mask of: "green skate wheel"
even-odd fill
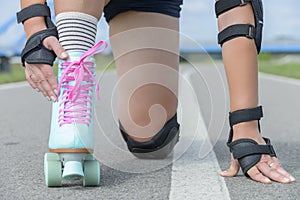
[[[62,169],[61,162],[59,159],[59,158],[58,154],[50,153],[46,153],[44,157],[44,168],[45,180],[46,186],[51,187],[56,187],[61,186],[62,180]]]
[[[44,159],[48,161],[60,161],[59,155],[56,153],[46,153]]]
[[[84,159],[85,161],[87,160],[91,161],[89,160],[95,160],[93,154],[87,154]]]
[[[96,160],[85,160],[84,163],[84,173],[83,182],[83,186],[99,186],[100,184],[100,165],[98,161]]]

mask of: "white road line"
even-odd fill
[[[0,85],[0,91],[3,90],[7,90],[19,88],[26,87],[30,85],[26,82],[18,82],[16,83],[11,83]]]
[[[214,152],[212,151],[203,159],[200,158],[199,151],[204,141],[208,141],[210,140],[205,140],[207,136],[207,129],[201,115],[200,110],[195,110],[198,105],[194,105],[199,103],[193,100],[189,94],[191,93],[185,84],[182,84],[184,77],[189,82],[191,72],[187,71],[180,81],[179,99],[181,109],[178,110],[179,120],[181,124],[181,135],[180,140],[175,150],[180,146],[180,142],[193,139],[193,142],[186,152],[177,160],[173,163],[172,172],[171,187],[169,197],[170,200],[197,200],[201,199],[212,200],[229,200],[230,198],[229,193],[224,180],[225,179],[218,174],[221,170]],[[191,125],[191,121],[196,121],[198,118],[198,124],[196,129]],[[185,110],[194,110],[194,112],[187,111],[188,117],[184,114]],[[191,134],[196,131],[194,138],[187,138],[193,136]],[[211,148],[211,144],[204,144],[208,147]],[[195,115],[196,111],[198,112],[198,116],[190,116]],[[188,118],[188,120],[184,119]]]
[[[259,73],[259,78],[267,80],[270,80],[284,83],[294,85],[300,86],[300,80],[286,77],[274,75],[269,74]]]

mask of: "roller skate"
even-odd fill
[[[103,41],[99,41],[96,45],[86,52],[69,52],[69,60],[65,61],[59,60],[58,67],[58,79],[59,81],[57,101],[52,104],[52,112],[51,127],[49,141],[49,149],[50,153],[46,153],[44,157],[44,172],[46,185],[49,187],[62,186],[62,179],[73,180],[83,179],[83,186],[99,186],[100,182],[100,163],[93,157],[94,139],[94,125],[93,118],[94,112],[93,103],[95,98],[94,91],[96,90],[98,95],[99,89],[95,77],[94,69],[95,67],[95,61],[92,56],[103,51],[108,44]]]

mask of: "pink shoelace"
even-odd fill
[[[94,63],[90,61],[84,61],[88,57],[103,52],[107,46],[107,42],[103,41],[99,41],[97,44],[83,54],[80,59],[72,62],[64,62],[60,65],[63,67],[63,72],[60,79],[58,87],[58,95],[59,97],[62,88],[64,88],[61,101],[59,105],[60,106],[59,113],[59,125],[61,126],[65,124],[77,123],[89,125],[91,117],[92,111],[92,106],[88,106],[92,104],[92,98],[91,94],[94,85],[96,85],[96,91],[98,99],[100,98],[99,91],[99,86],[93,72]],[[68,84],[73,81],[75,81],[75,85]],[[84,80],[85,84],[82,84]]]

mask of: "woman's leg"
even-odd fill
[[[138,142],[142,142],[150,140],[153,136],[161,130],[165,123],[175,115],[177,108],[178,69],[179,63],[178,51],[179,45],[179,22],[178,18],[156,13],[129,11],[118,15],[110,21],[110,40],[117,66],[118,84],[118,111],[121,124],[131,138]]]
[[[89,1],[83,0],[65,0],[63,1],[55,0],[55,11],[56,15],[60,13],[67,12],[79,12],[87,14],[95,17],[99,20],[102,14],[103,9],[105,5],[110,1],[108,0],[87,0]]]
[[[230,110],[233,111],[249,108],[253,108],[258,106],[258,74],[257,49],[253,39],[252,40],[245,37],[238,37],[224,43],[222,47],[223,60],[224,62],[229,88],[230,96]],[[249,170],[248,173],[252,179],[264,183],[271,183],[270,179],[284,183],[291,182],[293,178],[282,168],[277,158],[266,155],[262,155],[261,161]],[[239,24],[251,24],[255,26],[254,15],[250,2],[248,5],[234,8],[220,15],[218,19],[219,31],[223,30],[230,25]],[[258,121],[251,121],[238,124],[233,127],[233,141],[242,138],[249,138],[254,140],[261,144],[265,144],[265,142],[261,136],[258,129]],[[233,159],[229,169],[220,174],[224,176],[235,176],[238,172],[240,167],[237,161]],[[266,163],[270,162],[274,162],[276,165],[276,170],[271,170],[265,167]]]
[[[58,163],[57,167],[52,167],[45,168],[45,174],[51,174],[46,176],[46,181],[48,186],[56,186],[61,184],[61,177],[57,177],[53,180],[50,176],[56,168],[58,176],[62,173],[62,178],[67,178],[72,179],[82,177],[84,186],[98,186],[100,183],[100,178],[99,162],[93,158],[94,142],[94,112],[95,70],[95,62],[90,48],[94,46],[97,32],[97,24],[102,12],[104,5],[104,1],[96,0],[65,0],[63,1],[55,1],[56,19],[57,30],[60,44],[68,52],[68,60],[58,60],[58,78],[59,84],[57,101],[52,104],[52,114],[49,141],[49,149],[52,154],[45,154],[45,166],[49,166],[49,161],[55,157],[60,159],[63,163]],[[87,164],[86,160],[89,160],[89,166],[94,166],[86,169]],[[104,43],[100,42],[99,45]]]
[[[92,47],[95,43],[96,36],[97,30],[97,24],[102,14],[102,12],[107,0],[88,0],[90,1],[82,0],[67,0],[61,1],[55,0],[55,6],[56,20],[60,44],[68,51],[85,51]]]

